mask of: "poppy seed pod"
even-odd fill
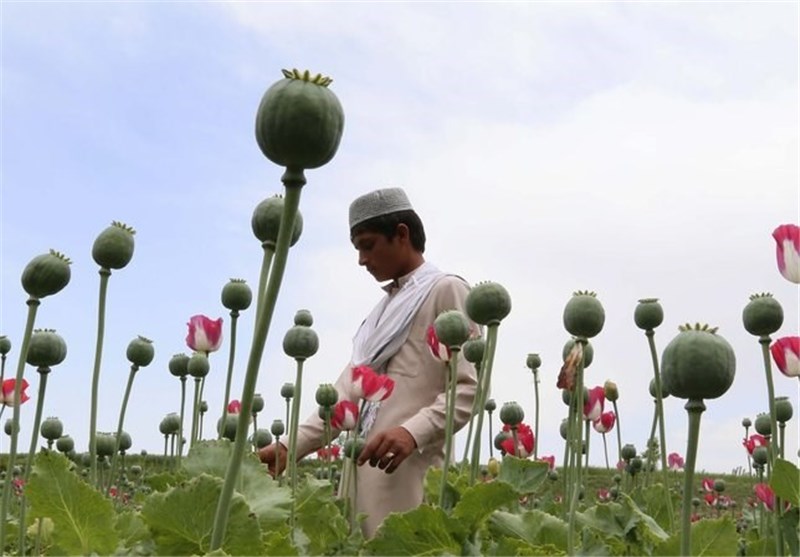
[[[283,339],[283,348],[286,355],[300,361],[304,360],[314,355],[317,351],[319,347],[319,342],[318,337],[315,331],[309,327],[296,325],[288,330]]]
[[[658,298],[646,298],[640,300],[634,311],[634,321],[637,327],[645,331],[654,329],[660,325],[663,321],[664,315],[662,306],[658,302]]]
[[[767,336],[779,330],[783,323],[784,319],[784,315],[783,310],[779,302],[769,293],[763,293],[750,296],[750,300],[746,305],[742,314],[743,323],[746,330],[751,334],[757,336]]]
[[[40,435],[49,441],[54,441],[60,438],[63,433],[63,424],[59,418],[55,417],[49,417],[42,421],[40,428]]]
[[[785,396],[775,397],[775,406],[776,420],[781,423],[785,423],[791,419],[793,414],[793,407],[791,402],[788,397]]]
[[[586,338],[590,338],[595,336],[602,330],[605,319],[605,313],[602,305],[594,292],[586,291],[576,291],[567,303],[563,313],[563,323],[565,328],[572,336]]]
[[[495,478],[500,474],[501,464],[499,460],[493,457],[488,460],[487,466],[487,470],[492,477]],[[497,450],[500,450],[499,446]]]
[[[199,410],[201,414],[207,412],[208,410],[208,405],[207,401],[203,400],[202,399],[199,406]]]
[[[334,406],[338,401],[338,393],[332,384],[327,383],[319,385],[315,394],[315,401],[321,406],[329,408]]]
[[[588,340],[583,345],[583,365],[584,369],[589,367],[593,360],[593,347]],[[562,360],[566,361],[568,356],[572,350],[572,349],[575,344],[576,340],[574,337],[567,340],[562,350]]]
[[[293,383],[284,383],[281,388],[280,393],[281,397],[287,400],[293,398],[295,390]]]
[[[188,373],[188,365],[190,357],[182,353],[173,355],[168,364],[169,371],[173,376],[180,377],[185,377]]]
[[[253,213],[251,220],[251,228],[256,238],[263,243],[276,244],[283,213],[284,199],[278,194],[264,200],[258,204]],[[303,217],[298,209],[294,223],[292,236],[290,242],[290,246],[294,246],[299,239],[301,235],[303,227]]]
[[[40,368],[49,368],[63,362],[67,354],[67,347],[65,342],[62,337],[53,330],[49,329],[38,329],[33,332],[30,338],[28,350],[26,357],[26,362],[30,365]]]
[[[131,364],[137,367],[145,367],[149,365],[154,358],[154,349],[152,341],[142,336],[138,336],[129,343],[126,352],[126,357]]]
[[[493,413],[496,409],[496,403],[494,399],[488,399],[485,404],[485,405],[484,409],[489,413]]]
[[[276,419],[272,422],[270,430],[274,436],[282,436],[285,432],[285,426],[282,420]]]
[[[137,478],[142,474],[143,470],[141,466],[136,464],[135,464],[131,466],[130,466],[129,470],[132,477]]]
[[[722,479],[715,479],[714,482],[713,487],[714,491],[721,493],[721,492],[725,491],[726,485],[725,481]]]
[[[109,457],[114,454],[116,446],[116,440],[114,435],[110,433],[104,433],[98,432],[95,439],[96,453],[98,457]]]
[[[511,401],[503,404],[500,411],[500,417],[502,424],[514,427],[520,424],[524,418],[524,410],[517,402]]]
[[[294,324],[298,326],[302,326],[311,327],[313,324],[313,317],[310,311],[306,309],[300,309],[295,313],[294,320]]]
[[[344,453],[346,457],[353,459],[357,459],[364,447],[366,442],[361,436],[349,439],[347,439],[344,445]]]
[[[619,394],[618,387],[616,383],[610,380],[606,380],[604,383],[604,395],[607,400],[612,403],[618,400]]]
[[[129,433],[122,431],[119,437],[119,452],[123,453],[129,450],[132,446],[132,439]],[[113,436],[116,438],[116,435]]]
[[[628,461],[632,459],[636,456],[636,449],[634,445],[630,444],[625,444],[621,450],[621,455],[624,461]]]
[[[9,353],[11,349],[11,342],[6,335],[0,335],[0,355],[5,355]]]
[[[187,366],[187,370],[190,375],[195,378],[203,378],[210,372],[210,364],[206,355],[200,352],[195,352],[189,359]]]
[[[752,422],[749,417],[745,417],[742,421],[742,426],[746,428],[748,428],[752,426]]]
[[[62,254],[51,249],[49,253],[40,255],[31,260],[23,271],[21,278],[23,289],[32,297],[40,299],[57,293],[69,283],[71,277],[70,260]]]
[[[478,364],[482,361],[485,350],[485,341],[482,337],[469,339],[462,345],[462,352],[465,359],[472,364]]]
[[[251,412],[252,414],[256,414],[260,413],[263,409],[265,403],[263,397],[259,393],[255,393],[253,398]]]
[[[529,369],[534,370],[538,369],[541,365],[541,359],[539,355],[535,353],[532,353],[527,355],[526,361],[526,365]]]
[[[235,312],[246,310],[252,304],[252,291],[244,279],[231,278],[223,287],[221,294],[221,301],[223,306],[228,309]]]
[[[8,418],[4,425],[4,431],[7,435],[11,436],[15,431],[18,432],[19,430],[18,423],[15,428],[16,423],[12,418]]]
[[[650,394],[654,399],[657,398],[657,393],[656,386],[657,388],[656,382],[654,377],[649,383],[649,390]],[[664,387],[663,380],[662,382],[661,389],[662,399],[666,399],[669,395],[668,390]]]
[[[769,413],[760,413],[756,415],[755,424],[755,429],[757,433],[763,436],[769,436],[772,434],[771,427],[771,419]]]
[[[466,313],[472,321],[481,325],[498,325],[511,311],[511,299],[506,289],[498,283],[487,281],[478,283],[470,289],[465,302]]]
[[[563,419],[560,424],[559,429],[560,436],[565,440],[567,439],[568,429],[568,419]]]
[[[252,435],[250,441],[250,443],[255,445],[258,450],[272,443],[272,434],[268,430],[261,428],[256,430],[254,436],[254,440]]]
[[[224,423],[222,418],[218,419],[217,424],[217,432],[223,437],[233,442],[235,440],[238,423],[238,415],[234,414],[227,414],[224,419]]]
[[[512,438],[512,434],[508,431],[499,431],[495,436],[493,442],[495,449],[502,451],[503,449],[502,445],[505,440]]]
[[[768,460],[768,448],[765,446],[759,446],[754,449],[752,455],[753,462],[758,465],[762,466],[766,464]]]
[[[692,400],[713,399],[722,396],[730,387],[734,379],[736,366],[735,355],[732,347],[724,338],[716,334],[716,329],[698,325],[687,325],[681,327],[679,333],[664,349],[662,357],[662,384],[666,391],[679,398]]]
[[[113,221],[111,225],[102,231],[95,240],[92,249],[92,259],[102,268],[111,270],[124,268],[131,261],[134,250],[134,239],[135,229],[120,222]]]
[[[434,321],[434,330],[439,341],[446,346],[450,348],[455,348],[459,347],[469,338],[470,330],[469,322],[462,312],[455,310],[448,310],[439,314]]]
[[[65,435],[60,437],[56,441],[56,447],[59,452],[64,453],[68,453],[74,450],[74,441],[69,435]]]
[[[178,432],[180,428],[180,418],[174,413],[170,413],[165,416],[161,421],[159,425],[159,430],[161,434],[166,435],[174,434]]]

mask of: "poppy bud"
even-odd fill
[[[618,388],[616,383],[610,380],[606,380],[604,383],[604,394],[607,401],[614,402],[619,399],[619,395]]]
[[[5,356],[11,349],[11,342],[6,335],[0,335],[0,355]]]
[[[636,449],[634,445],[630,444],[625,444],[621,450],[621,454],[622,458],[626,461],[633,459],[636,455]]]
[[[132,439],[129,433],[122,431],[119,437],[119,450],[122,454],[127,451],[131,448],[132,444]],[[116,438],[116,435],[113,436]]]
[[[742,426],[746,428],[748,428],[752,426],[752,422],[749,417],[745,417],[742,421]]]
[[[496,403],[494,399],[488,399],[485,404],[485,410],[490,414],[496,410]]]

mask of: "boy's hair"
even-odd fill
[[[420,253],[424,253],[425,248],[426,238],[423,224],[420,218],[414,210],[404,210],[390,213],[372,218],[359,223],[352,228],[350,234],[351,240],[357,235],[363,232],[373,232],[383,234],[387,239],[391,239],[395,237],[398,224],[404,224],[408,227],[410,239],[413,248]]]

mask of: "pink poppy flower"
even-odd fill
[[[785,224],[777,227],[772,234],[776,242],[777,265],[780,272],[786,279],[796,284],[800,284],[800,227],[792,224]]]
[[[2,384],[2,397],[0,400],[1,403],[7,406],[15,406],[15,395],[16,379],[6,379]],[[20,398],[20,404],[25,402],[31,398],[27,395],[26,390],[29,385],[27,381],[23,377],[21,385]]]
[[[800,377],[800,336],[789,336],[777,339],[770,348],[773,359],[776,365],[782,373],[788,377]]]
[[[752,434],[749,438],[744,440],[743,444],[746,449],[751,456],[756,448],[762,446],[768,446],[768,442],[765,437],[759,434]]]
[[[517,448],[514,447],[514,440],[512,435],[505,439],[501,444],[502,450],[507,454],[513,455],[522,458],[526,458],[533,453],[534,445],[535,441],[532,429],[527,424],[521,423],[517,425]],[[511,432],[511,426],[505,424],[502,431]]]
[[[230,414],[239,414],[241,411],[241,404],[239,400],[231,400],[227,406],[227,412]]]
[[[715,493],[706,493],[704,496],[705,501],[707,505],[711,506],[715,506],[717,501],[717,497]]]
[[[449,347],[440,342],[436,333],[433,325],[430,325],[427,330],[426,339],[432,355],[437,359],[444,362],[449,362],[451,355],[451,351]]]
[[[702,487],[705,492],[714,492],[714,483],[715,483],[714,479],[710,478],[704,478],[702,481]]]
[[[775,507],[775,495],[771,487],[764,483],[759,483],[754,486],[754,491],[758,499],[764,503],[768,510],[774,511]]]
[[[599,502],[604,503],[611,501],[612,497],[608,489],[604,488],[599,488],[597,491],[597,498]]]
[[[684,460],[678,452],[673,452],[668,455],[668,467],[672,470],[678,470],[683,469],[684,465]]]
[[[193,351],[208,353],[213,352],[219,349],[222,341],[222,326],[223,322],[222,318],[213,320],[203,315],[195,315],[190,318],[188,325],[189,330],[186,339],[187,344]]]
[[[598,419],[593,421],[593,426],[596,431],[600,433],[606,433],[612,430],[615,424],[616,418],[616,414],[612,411],[602,413]]]
[[[585,402],[583,410],[584,415],[584,419],[593,421],[598,419],[601,415],[604,408],[605,394],[605,390],[603,386],[598,386],[589,390],[588,400]]]
[[[357,404],[348,400],[341,400],[334,406],[331,418],[331,426],[335,429],[346,431],[354,430],[358,422],[358,418],[359,410]]]
[[[546,462],[547,462],[549,466],[549,469],[552,470],[555,468],[555,456],[553,455],[548,455],[544,456],[540,456],[537,461]]]
[[[391,395],[394,387],[394,380],[390,378],[386,375],[378,374],[369,366],[356,366],[352,370],[353,389],[357,397],[364,399],[370,402],[376,402],[383,401]]]

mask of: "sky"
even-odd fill
[[[510,292],[513,310],[500,326],[491,395],[499,403],[516,400],[534,420],[533,374],[524,366],[528,352],[541,354],[539,454],[564,455],[558,427],[567,412],[555,384],[568,334],[562,324],[563,308],[575,290],[594,290],[606,311],[605,329],[593,339],[594,361],[585,373],[588,387],[616,381],[622,439],[644,450],[655,406],[647,388],[653,373],[646,336],[632,322],[638,299],[659,297],[666,317],[654,336],[659,354],[685,323],[710,323],[735,348],[736,380],[723,398],[707,401],[701,424],[698,469],[721,473],[747,466],[741,420],[767,410],[767,390],[760,344],[743,329],[741,315],[751,293],[770,292],[784,305],[785,323],[773,338],[799,334],[798,287],[778,274],[772,232],[779,224],[800,223],[798,78],[799,16],[797,3],[670,2],[428,3],[377,2],[3,2],[0,9],[0,333],[13,341],[5,374],[14,375],[27,310],[19,276],[30,259],[53,248],[72,258],[72,281],[60,294],[42,300],[35,326],[56,329],[68,344],[68,357],[49,376],[43,415],[60,417],[80,452],[88,449],[91,381],[97,330],[99,274],[90,254],[95,237],[114,220],[136,228],[134,260],[109,280],[97,430],[114,432],[129,371],[125,348],[138,334],[153,340],[156,358],[136,374],[124,427],[137,450],[164,451],[158,424],[167,413],[179,411],[181,383],[166,368],[171,355],[186,352],[187,321],[194,313],[224,318],[226,340],[212,358],[205,389],[207,436],[222,411],[232,321],[220,301],[221,288],[234,276],[256,288],[263,252],[249,225],[256,204],[283,191],[280,168],[261,155],[254,138],[254,119],[261,96],[287,67],[329,75],[346,117],[339,152],[329,164],[307,172],[300,204],[305,231],[292,249],[259,373],[257,390],[266,400],[261,426],[285,415],[280,386],[295,379],[295,363],[282,352],[281,341],[298,308],[311,310],[321,349],[305,363],[302,415],[316,411],[312,395],[318,384],[333,381],[349,362],[352,334],[382,293],[370,274],[358,266],[346,223],[351,200],[378,187],[402,186],[427,227],[427,260],[474,283],[494,280]],[[232,396],[239,399],[254,322],[254,306],[239,317]],[[682,400],[666,399],[667,452],[686,453],[687,419]],[[31,400],[22,409],[22,450],[29,446],[39,378],[28,366]],[[798,414],[798,383],[773,370],[776,395],[790,397]],[[787,426],[787,455],[796,458],[800,433],[796,416]],[[592,432],[590,462],[604,466],[601,436]],[[607,438],[612,456],[616,448],[616,434]]]

